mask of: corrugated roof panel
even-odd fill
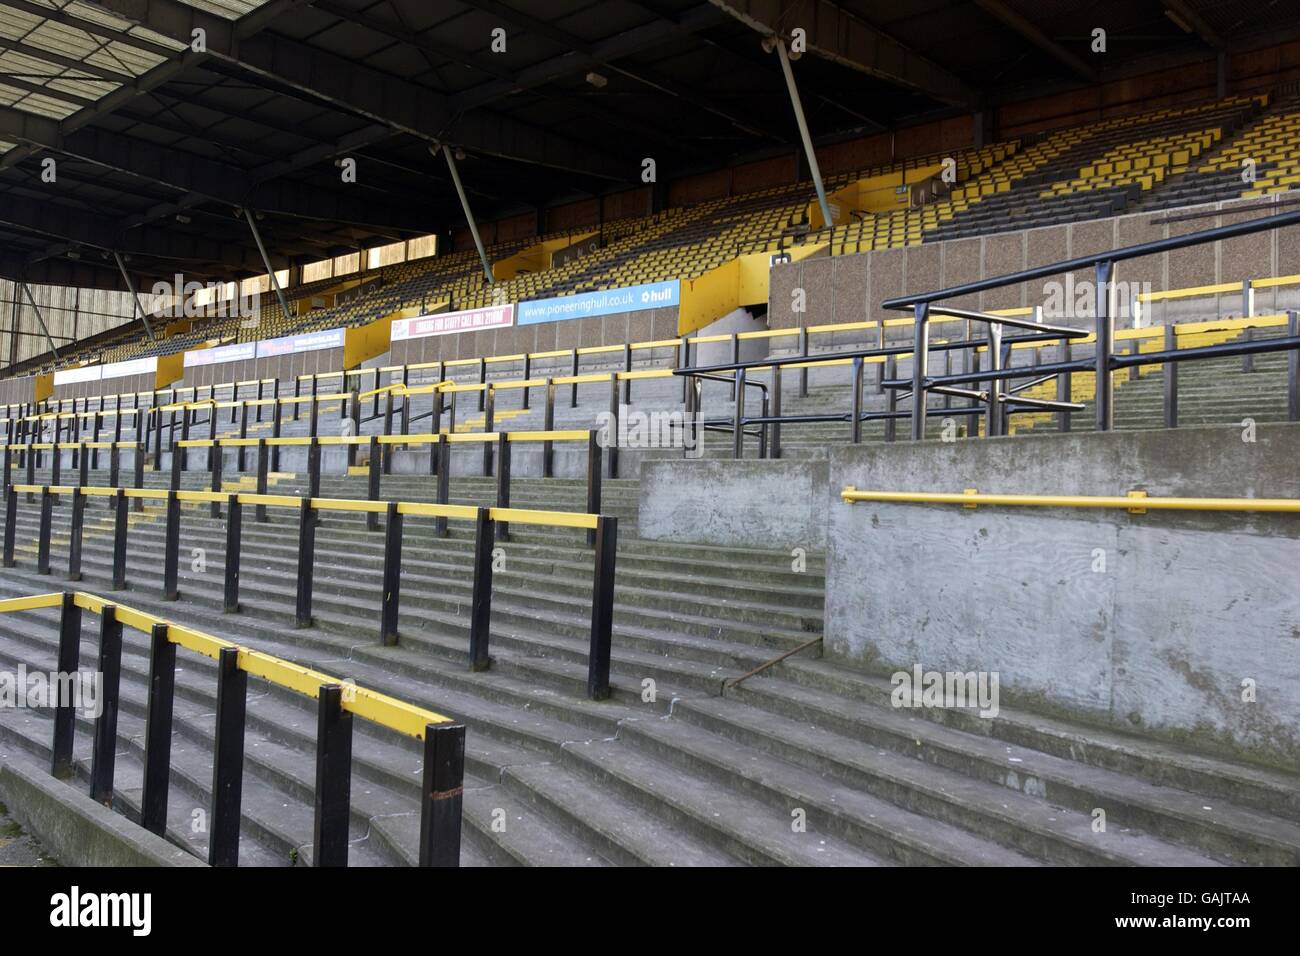
[[[21,111],[57,119],[61,119],[76,111],[79,107],[45,95],[22,91],[22,98],[8,103]]]
[[[94,52],[81,58],[83,62],[118,72],[128,73],[133,76],[139,76],[163,62],[165,58],[146,52],[132,49],[115,42],[109,44]]]
[[[0,9],[0,36],[9,39],[20,39],[46,21],[24,12],[5,7]]]
[[[188,6],[230,19],[235,19],[263,5],[266,0],[185,0]]]

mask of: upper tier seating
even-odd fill
[[[204,344],[254,340],[372,322],[405,309],[465,309],[674,279],[691,280],[741,255],[829,240],[829,254],[839,255],[1100,218],[1133,208],[1148,209],[1285,190],[1300,182],[1300,150],[1289,142],[1300,123],[1295,98],[1270,104],[1267,96],[1236,96],[1190,107],[1161,109],[1042,134],[1029,142],[1000,143],[956,153],[956,182],[945,197],[922,206],[875,214],[856,210],[832,230],[811,231],[807,210],[816,199],[811,182],[788,184],[600,225],[601,247],[552,268],[520,272],[490,285],[474,248],[298,286],[286,292],[299,314],[285,316],[274,293],[262,293],[257,322],[234,317],[196,319],[191,330],[151,343],[135,323],[80,349],[64,349],[59,366],[172,353]],[[825,179],[828,192],[869,176],[931,166],[947,157],[937,154],[879,167],[838,173]],[[489,260],[496,264],[536,244],[582,232],[513,239],[488,246]],[[349,285],[342,301],[325,308],[302,308],[313,295],[333,293]],[[1257,158],[1258,181],[1248,189],[1239,177],[1242,158]],[[15,369],[22,374],[52,370],[56,364],[47,358]]]

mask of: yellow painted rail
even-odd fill
[[[849,485],[840,494],[846,503],[875,502],[960,505],[969,508],[981,506],[1085,508],[1121,509],[1136,513],[1154,510],[1300,513],[1300,499],[1271,498],[1171,497],[1154,497],[1138,490],[1122,496],[1048,495],[981,493],[971,488],[959,493],[921,492],[901,492],[861,490]]]
[[[597,529],[600,515],[590,513],[495,507],[488,508],[491,520],[559,528]],[[167,488],[117,488],[111,487],[21,484],[15,483],[9,487],[14,494],[37,494],[45,492],[55,496],[72,495],[111,497],[121,492],[125,498],[164,501],[173,493]],[[197,490],[176,490],[176,500],[193,503],[224,502],[233,496],[240,505],[292,509],[301,509],[304,498],[298,496]],[[477,506],[397,501],[397,513],[416,517],[443,517],[454,520],[476,520],[478,510]],[[390,501],[384,500],[315,497],[307,499],[310,510],[353,513],[384,513]]]
[[[99,615],[105,606],[114,605],[117,620],[124,625],[148,634],[156,624],[166,625],[170,643],[215,660],[224,648],[237,648],[240,669],[251,675],[313,699],[318,698],[322,686],[343,684],[347,689],[340,704],[343,710],[410,737],[424,739],[426,725],[453,722],[450,717],[409,704],[387,695],[352,684],[326,674],[118,603],[87,592],[76,591],[73,596],[76,606]],[[0,601],[0,614],[57,607],[63,602],[63,594],[55,592]]]

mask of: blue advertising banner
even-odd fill
[[[523,325],[584,318],[680,305],[680,281],[672,280],[624,288],[599,291],[521,303],[516,306],[515,325]]]

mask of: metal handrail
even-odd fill
[[[315,806],[315,865],[346,866],[349,846],[350,760],[352,729],[350,714],[424,742],[424,784],[421,802],[420,866],[459,866],[465,725],[451,718],[265,653],[80,590],[0,600],[0,614],[60,608],[58,668],[65,675],[78,670],[83,611],[100,616],[99,673],[100,714],[96,717],[90,771],[90,796],[99,803],[112,803],[116,757],[123,627],[131,627],[152,637],[139,824],[161,837],[166,833],[172,742],[177,646],[217,661],[213,781],[208,863],[218,867],[238,864],[248,675],[319,701]],[[51,773],[58,778],[71,776],[76,725],[73,699],[59,699],[54,708]]]
[[[914,311],[911,440],[924,439],[928,388],[933,381],[928,372],[930,313],[964,316],[973,320],[989,322],[993,333],[1009,323],[994,316],[941,306],[941,300],[958,298],[1086,268],[1095,268],[1097,290],[1095,324],[1096,345],[1091,369],[1096,375],[1095,407],[1097,431],[1110,431],[1114,425],[1114,384],[1110,373],[1119,368],[1148,363],[1135,355],[1122,362],[1112,353],[1115,329],[1110,303],[1114,263],[1299,224],[1300,211],[1270,216],[1069,259],[929,292],[892,297],[881,302],[884,309]],[[987,406],[986,434],[992,436],[1001,433],[1004,413],[998,400],[999,382],[1008,376],[984,376],[992,385]],[[1165,353],[1173,362],[1216,354],[1253,354],[1256,343],[1237,343],[1241,351],[1226,353],[1208,353],[1194,349],[1201,354],[1177,356],[1170,349]],[[1291,363],[1289,404],[1292,421],[1297,417],[1296,365]],[[1258,351],[1299,347],[1288,342]],[[1167,409],[1176,407],[1176,392],[1166,401]],[[1291,323],[1291,338],[1298,338],[1294,314]],[[1001,364],[995,351],[995,370]],[[1061,369],[1067,373],[1078,368]]]
[[[982,505],[995,506],[1121,509],[1138,514],[1154,510],[1258,512],[1300,514],[1300,499],[1149,496],[1146,492],[1134,491],[1124,496],[1054,495],[981,493],[971,488],[959,493],[873,491],[846,486],[841,493],[841,499],[847,503],[866,502],[949,504],[972,508]]]

